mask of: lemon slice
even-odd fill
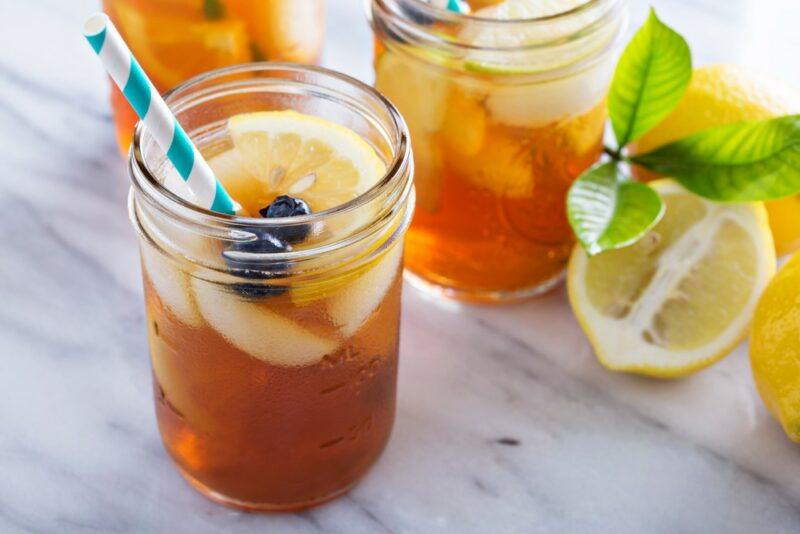
[[[236,20],[204,21],[201,17],[195,20],[165,11],[145,10],[122,0],[117,0],[113,5],[113,14],[118,23],[121,32],[143,68],[161,90],[169,89],[191,77],[202,72],[229,65],[248,62],[251,58],[249,40],[244,23]]]
[[[402,244],[394,244],[390,250],[372,264],[369,269],[355,277],[352,282],[343,288],[331,299],[328,305],[331,319],[339,328],[343,336],[348,337],[355,333],[369,318],[378,307],[397,276],[402,262],[403,250]]]
[[[233,345],[255,358],[274,365],[285,366],[297,366],[312,365],[319,362],[325,355],[333,353],[339,344],[334,340],[325,338],[286,318],[258,303],[245,301],[224,291],[222,287],[193,277],[191,283],[198,309],[206,321]]]
[[[346,203],[367,191],[383,176],[386,166],[371,146],[352,130],[321,118],[287,110],[235,115],[228,120],[228,127],[234,147],[210,160],[210,164],[232,195],[251,215],[255,215],[279,195],[285,194],[304,199],[315,213]]]
[[[589,258],[582,249],[576,248],[571,259],[568,276],[569,297],[573,309],[603,365],[611,369],[661,377],[680,376],[702,368],[725,356],[744,338],[760,294],[775,271],[776,261],[765,209],[761,203],[737,204],[717,204],[702,200],[668,179],[651,183],[667,205],[664,218],[653,230],[635,245]]]

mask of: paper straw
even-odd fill
[[[451,11],[457,13],[466,14],[470,12],[469,6],[462,0],[431,0],[431,3],[437,7]]]
[[[461,0],[448,0],[447,7],[448,10],[458,13],[468,13],[469,9],[467,5]]]
[[[145,125],[157,143],[164,151],[194,196],[197,204],[210,210],[231,215],[236,213],[236,205],[214,174],[211,168],[192,142],[152,83],[146,75],[111,21],[104,13],[97,13],[88,19],[84,25],[84,35],[100,59],[104,67]]]

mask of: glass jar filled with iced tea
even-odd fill
[[[129,212],[140,239],[147,322],[157,419],[164,446],[188,481],[207,496],[230,506],[255,510],[287,510],[313,506],[350,489],[378,458],[390,435],[395,412],[403,239],[414,206],[409,136],[401,115],[373,89],[345,76],[315,67],[265,63],[221,69],[198,77],[168,93],[167,101],[241,210],[238,216],[223,215],[194,206],[189,192],[143,125],[136,129],[129,163],[133,184]]]
[[[626,23],[625,0],[477,0],[454,2],[463,12],[450,11],[441,6],[448,2],[425,2],[421,0],[370,0],[368,12],[376,37],[376,87],[396,105],[407,121],[414,147],[417,208],[407,239],[406,264],[412,280],[435,292],[459,299],[493,302],[528,297],[546,290],[561,279],[574,239],[565,214],[565,196],[573,180],[601,156],[606,110],[605,98],[613,69],[615,52]]]
[[[287,61],[311,64],[319,62],[325,30],[325,0],[103,0],[103,7],[158,90],[163,92],[200,73],[226,66],[256,61]],[[120,91],[112,83],[112,105],[118,143],[122,152],[127,154],[134,125],[138,119]]]

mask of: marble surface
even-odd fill
[[[114,144],[104,76],[79,33],[79,24],[95,3],[89,0],[0,0],[0,342],[0,532],[459,532],[800,532],[800,449],[787,440],[755,395],[744,346],[714,367],[681,381],[659,382],[606,372],[597,362],[569,310],[563,290],[526,304],[495,308],[450,305],[429,301],[410,287],[405,291],[398,416],[393,438],[381,460],[356,490],[332,504],[300,514],[265,516],[234,512],[211,503],[186,486],[162,450],[154,422],[135,238],[125,215],[127,181]],[[800,84],[794,56],[800,44],[800,5],[794,0],[656,0],[661,16],[682,31],[692,43],[698,63],[727,60],[751,64]],[[359,0],[330,0],[330,36],[325,63],[370,81],[370,38]],[[647,2],[633,2],[633,21],[643,20]]]

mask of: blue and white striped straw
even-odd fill
[[[448,10],[458,13],[468,13],[470,10],[468,5],[462,0],[448,0],[447,7]]]
[[[430,2],[440,8],[446,9],[452,12],[464,14],[468,14],[470,12],[470,8],[468,4],[462,0],[433,0]]]
[[[220,182],[216,178],[212,170],[176,119],[159,93],[144,72],[110,19],[102,12],[89,17],[84,26],[84,35],[100,59],[104,67],[156,141],[166,154],[195,197],[195,202],[204,208],[231,215],[236,213],[237,206]]]

